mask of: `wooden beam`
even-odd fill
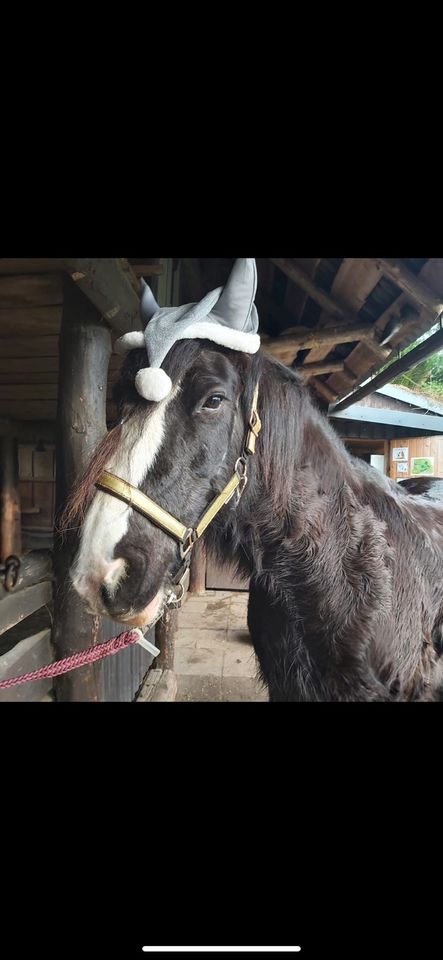
[[[53,591],[52,583],[48,580],[25,588],[17,594],[13,592],[5,593],[2,597],[0,605],[0,635],[20,623],[29,616],[52,601]]]
[[[62,328],[60,338],[60,383],[57,424],[56,517],[60,514],[75,480],[84,470],[97,444],[106,432],[106,380],[111,347],[111,335],[96,309],[72,280],[66,274],[63,279],[64,298]],[[69,571],[78,548],[78,533],[74,530],[67,532],[63,541],[56,528],[54,548],[54,568],[56,576],[56,585],[54,597],[54,641],[58,659],[100,642],[103,634],[101,620],[88,614],[84,604],[70,586]],[[102,671],[100,665],[91,665],[61,677],[56,683],[57,699],[73,701],[98,701],[102,699]],[[100,283],[104,282],[104,274],[100,273]]]
[[[99,313],[119,335],[142,328],[139,313],[139,297],[134,286],[134,276],[127,259],[106,259],[76,258],[66,260],[67,268],[71,277],[95,307]]]
[[[307,273],[293,260],[282,258],[270,258],[273,264],[283,271],[290,279],[299,286],[320,306],[332,317],[338,320],[349,321],[346,311],[341,308],[330,295],[319,288]]]
[[[437,315],[443,311],[443,298],[427,283],[414,273],[399,259],[389,259],[381,258],[374,261],[378,264],[384,275],[392,279],[401,290],[414,301]]]
[[[310,384],[310,386],[314,387],[317,393],[318,393],[326,400],[328,404],[334,403],[337,398],[337,393],[324,382],[316,378],[313,378]]]
[[[10,436],[1,436],[0,441],[0,562],[4,562],[12,554],[19,556],[21,552],[21,524],[18,457],[17,444],[16,439]]]
[[[275,339],[262,336],[262,346],[263,350],[283,362],[288,362],[289,357],[293,360],[299,350],[314,347],[318,347],[327,344],[331,346],[335,344],[352,342],[361,340],[371,335],[372,325],[360,323],[359,325],[344,325],[319,329],[315,328],[311,330],[304,329],[293,333],[283,335]]]
[[[311,376],[319,376],[330,373],[337,372],[342,372],[345,370],[345,366],[344,362],[325,361],[327,362],[303,364],[295,367],[295,370],[305,378],[309,378]]]
[[[334,412],[338,412],[358,403],[362,399],[394,379],[401,374],[415,367],[426,358],[443,348],[443,329],[439,331],[398,360],[392,364],[384,371],[376,376],[369,382],[334,406]]]

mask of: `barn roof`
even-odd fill
[[[264,349],[291,366],[296,366],[325,405],[339,400],[435,324],[443,304],[443,259],[406,258],[401,260],[341,258],[257,258],[259,284],[257,300]],[[116,336],[138,324],[138,278],[143,275],[155,286],[162,285],[165,296],[190,302],[225,280],[234,260],[227,258],[202,258],[190,260],[163,261],[150,257],[134,259],[0,259],[0,383],[1,417],[22,421],[54,421],[56,414],[58,383],[58,338],[62,313],[62,276],[66,270],[96,306]],[[108,390],[116,376],[120,360],[113,355],[110,366]],[[175,282],[181,273],[180,289]]]

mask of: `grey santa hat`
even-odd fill
[[[142,278],[141,285],[142,292],[140,310],[142,321],[146,326],[144,333],[137,331],[126,334],[116,341],[115,348],[118,353],[123,354],[146,345],[149,366],[139,371],[135,380],[136,389],[146,400],[159,401],[165,399],[172,389],[172,382],[162,367],[162,363],[176,341],[184,339],[207,339],[237,351],[253,354],[259,350],[260,340],[258,333],[258,315],[254,302],[257,286],[257,275],[255,259],[240,258],[236,260],[226,285],[209,292],[200,302],[172,308],[160,308],[156,301],[150,288]]]

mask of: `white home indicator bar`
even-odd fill
[[[194,952],[198,953],[207,952],[228,953],[232,952],[247,953],[282,953],[301,952],[301,946],[201,946],[143,946],[142,950],[145,952],[166,953],[190,953]]]

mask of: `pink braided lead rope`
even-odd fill
[[[141,634],[137,629],[122,634],[110,640],[94,646],[84,651],[79,652],[34,671],[20,676],[0,681],[0,689],[6,689],[24,683],[58,676],[71,671],[85,665],[99,661],[110,655],[114,655],[129,646],[139,642]]]

